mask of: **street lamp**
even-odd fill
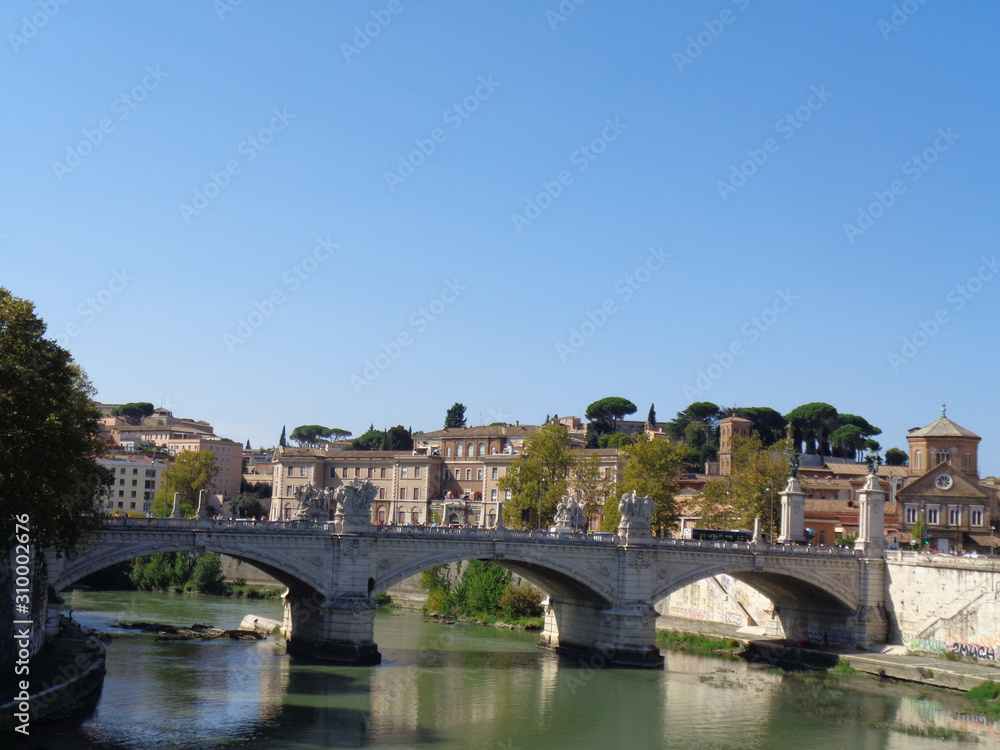
[[[773,482],[769,481],[768,485],[769,491],[770,513],[770,517],[768,535],[768,540],[769,544],[773,541],[774,519],[774,503]]]

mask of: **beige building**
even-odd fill
[[[113,482],[101,500],[103,509],[108,513],[120,513],[135,512],[148,515],[152,513],[152,502],[163,481],[167,465],[162,461],[142,456],[130,456],[121,455],[108,458],[101,458],[96,461],[113,473]]]
[[[196,437],[167,439],[165,447],[173,458],[185,451],[209,451],[215,456],[218,473],[207,488],[211,496],[219,503],[222,514],[227,515],[227,508],[225,504],[239,493],[242,479],[242,448],[240,444],[230,440],[214,438]]]

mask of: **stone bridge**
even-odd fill
[[[659,667],[664,662],[655,641],[656,602],[690,583],[723,573],[757,588],[773,602],[786,638],[867,645],[886,641],[885,562],[882,549],[854,549],[660,539],[645,534],[593,535],[486,529],[356,526],[348,530],[336,523],[131,519],[108,519],[101,530],[73,555],[48,558],[49,584],[57,591],[98,570],[137,557],[165,551],[212,552],[230,555],[263,570],[286,585],[284,626],[289,652],[353,664],[377,663],[381,658],[373,638],[374,596],[403,579],[434,566],[474,559],[494,561],[538,586],[548,597],[541,645],[566,653],[594,656],[618,665]]]

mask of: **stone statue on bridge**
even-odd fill
[[[322,489],[310,482],[297,489],[295,495],[300,507],[296,514],[296,520],[329,521],[329,505],[331,498],[331,489]]]
[[[869,449],[866,456],[866,462],[869,468],[869,474],[874,476],[878,475],[879,468],[882,462],[880,455],[876,451]]]
[[[554,521],[554,526],[562,526],[571,528],[575,530],[584,530],[586,527],[586,516],[583,508],[577,500],[564,496],[557,505]]]
[[[368,527],[371,523],[371,504],[379,490],[371,481],[356,479],[349,484],[342,485],[337,488],[334,496],[336,504],[334,519],[340,528],[346,527]]]
[[[624,492],[619,503],[619,509],[621,516],[619,524],[619,535],[624,533],[641,534],[651,534],[651,523],[654,506],[652,496],[639,497],[635,491],[631,493]]]

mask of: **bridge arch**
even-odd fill
[[[808,569],[789,571],[777,569],[763,570],[755,569],[753,564],[749,561],[745,563],[733,562],[706,566],[688,571],[664,582],[655,589],[652,598],[654,604],[680,589],[704,579],[718,575],[727,575],[757,590],[777,605],[788,604],[829,607],[846,613],[858,611],[860,603],[856,594],[831,580]]]
[[[245,541],[216,536],[210,539],[192,542],[191,536],[171,535],[151,540],[122,542],[97,540],[88,548],[66,556],[55,575],[50,576],[50,583],[57,592],[91,574],[132,559],[148,556],[160,552],[187,552],[198,555],[209,551],[229,556],[252,565],[274,578],[287,587],[306,587],[325,594],[326,587],[321,571],[312,571],[303,566],[300,557],[279,550],[267,551],[259,545],[254,548],[247,545]]]
[[[473,560],[484,560],[496,563],[525,579],[552,597],[589,601],[608,607],[615,601],[615,592],[608,582],[551,559],[541,562],[529,555],[519,555],[508,548],[502,558],[494,554],[485,554],[483,549],[468,548],[463,550],[432,553],[408,560],[382,574],[375,580],[372,595],[380,593],[406,579],[434,567]]]

